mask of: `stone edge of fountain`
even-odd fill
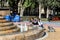
[[[43,37],[36,39],[34,40],[44,40],[47,36],[48,38],[48,33],[47,32],[43,32],[46,33]]]

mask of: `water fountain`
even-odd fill
[[[2,17],[0,15],[0,35],[13,33],[19,31],[19,28],[15,27],[17,26],[15,25],[11,22],[7,21]]]
[[[3,16],[0,16],[0,40],[34,40],[38,38],[40,38],[44,35],[44,31],[46,30],[42,29],[44,30],[40,30],[40,29],[36,27],[35,30],[33,26],[28,26],[28,31],[27,29],[23,29],[26,30],[24,32],[20,32],[20,28],[15,25],[11,22],[5,20]],[[27,28],[27,25],[25,23],[25,28]]]

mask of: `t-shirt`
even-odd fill
[[[44,24],[43,23],[38,21],[38,23],[40,26]]]
[[[15,22],[19,22],[20,20],[20,16],[18,15],[16,15],[12,21]]]
[[[6,21],[10,21],[11,20],[11,16],[9,15],[7,15],[4,17]]]
[[[38,25],[38,21],[35,21],[35,20],[31,23],[34,25]]]

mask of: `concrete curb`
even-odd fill
[[[44,37],[40,38],[36,39],[37,40],[44,40],[44,38],[46,38],[48,35],[47,31],[46,34]]]

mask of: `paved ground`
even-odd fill
[[[45,21],[47,22],[43,21],[43,23],[49,25],[49,26],[60,27],[60,21],[50,21],[52,22]]]
[[[48,34],[48,38],[47,36],[44,40],[60,40],[60,22],[42,22],[46,25],[44,25]],[[48,28],[46,27],[51,26],[55,28],[56,32],[48,32]]]
[[[45,21],[47,22],[43,21],[44,26],[46,29],[47,34],[48,33],[48,37],[47,37],[43,40],[60,40],[60,21],[50,21],[52,22]],[[57,31],[55,32],[48,32],[48,25],[49,26],[55,27],[53,28]],[[27,24],[29,24],[28,22]]]

